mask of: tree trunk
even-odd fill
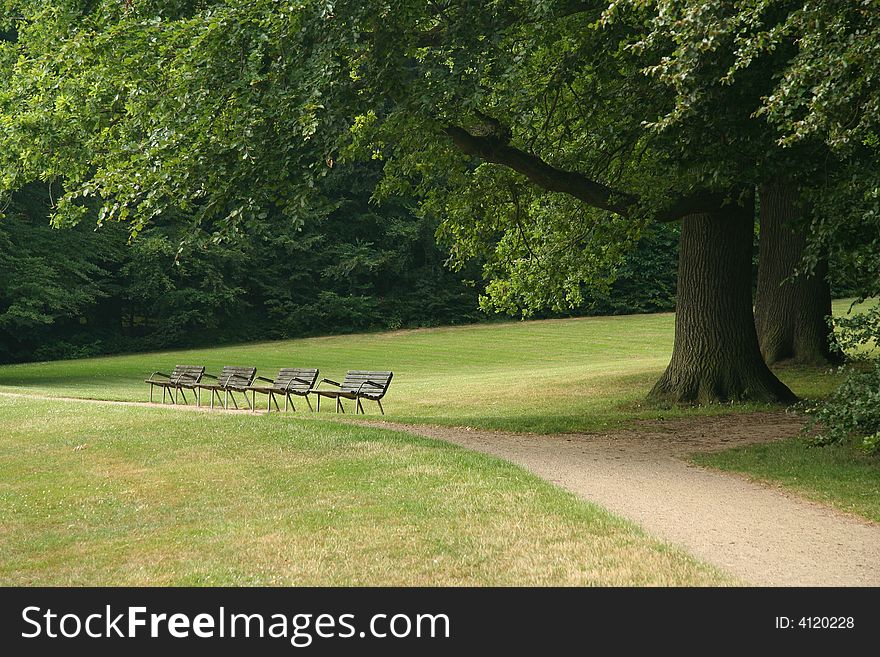
[[[801,211],[796,186],[783,181],[775,181],[760,188],[760,234],[757,291],[755,303],[755,318],[760,347],[766,363],[770,364],[785,361],[801,364],[825,365],[840,362],[840,356],[831,349],[829,328],[826,319],[831,313],[831,298],[827,260],[820,261],[811,276],[800,275],[788,280],[801,262],[807,242],[803,233],[792,229],[790,224],[800,218]]]
[[[753,202],[746,207],[728,207],[716,213],[688,215],[684,218],[681,230],[674,346],[671,360],[666,370],[649,395],[651,400],[681,403],[704,403],[744,400],[791,403],[797,398],[766,366],[759,349],[752,307],[751,280],[754,211]]]

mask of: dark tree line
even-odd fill
[[[492,317],[477,308],[484,283],[478,261],[454,272],[445,263],[448,254],[436,243],[437,221],[418,215],[411,205],[395,200],[378,205],[368,201],[378,172],[375,167],[355,167],[327,180],[325,214],[304,225],[269,216],[237,236],[216,242],[209,227],[196,233],[181,228],[181,221],[158,220],[129,242],[128,227],[111,222],[98,229],[89,220],[68,228],[53,228],[48,221],[52,203],[47,186],[34,183],[15,194],[0,225],[0,363],[82,357],[110,353],[362,331],[423,327],[485,321]],[[646,236],[618,270],[609,289],[589,291],[583,304],[565,315],[655,312],[674,308],[676,235],[672,229]]]
[[[45,185],[32,185],[16,195],[0,225],[0,359],[4,362],[72,357],[127,351],[370,330],[478,321],[477,290],[466,278],[480,276],[478,267],[455,274],[444,266],[444,255],[434,240],[435,221],[417,217],[402,204],[388,203],[379,208],[369,204],[369,175],[359,171],[343,177],[347,193],[336,196],[326,214],[303,226],[273,216],[218,244],[207,225],[198,231],[183,230],[179,221],[157,221],[128,243],[129,234],[126,226],[110,223],[96,230],[90,221],[59,230],[49,226],[49,199]]]

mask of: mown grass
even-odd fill
[[[853,443],[838,444],[824,447],[812,447],[803,437],[784,441],[729,450],[719,453],[693,455],[692,460],[698,464],[745,475],[750,478],[778,485],[821,503],[880,522],[880,458],[867,454]]]
[[[636,528],[506,463],[441,443],[379,429],[335,423],[332,415],[290,414],[259,417],[0,396],[0,584],[715,584],[729,581],[721,574],[640,533]],[[312,339],[0,367],[0,391],[115,400],[145,401],[148,389],[141,381],[154,369],[170,369],[176,363],[203,363],[215,372],[225,364],[255,364],[265,375],[282,366],[314,366],[333,379],[350,369],[393,369],[396,376],[385,403],[392,420],[546,432],[592,430],[643,418],[755,410],[749,405],[664,409],[643,405],[644,396],[667,362],[673,335],[672,314],[511,323]],[[877,465],[840,451],[808,450],[785,442],[705,457],[701,462],[780,482],[807,495],[876,519]],[[801,396],[820,397],[838,382],[834,372],[782,367],[778,374]]]
[[[761,409],[761,405],[718,405],[699,408],[658,408],[646,405],[643,399],[668,362],[673,338],[674,315],[663,314],[534,321],[304,339],[275,342],[0,367],[0,390],[113,400],[146,400],[148,391],[142,380],[154,370],[170,370],[176,363],[203,364],[216,374],[224,364],[256,365],[263,375],[273,376],[278,367],[319,367],[322,376],[338,379],[349,369],[392,369],[396,375],[385,404],[391,420],[551,433],[597,430],[632,420]],[[840,379],[832,372],[806,368],[781,368],[777,374],[803,398],[826,395]],[[847,302],[837,302],[835,312],[846,312]]]
[[[709,585],[733,583],[730,579],[679,551],[644,535],[634,526],[503,461],[446,444],[386,430],[321,421],[303,422],[292,417],[199,413],[95,403],[0,397],[0,585]]]

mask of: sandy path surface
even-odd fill
[[[880,586],[880,526],[739,476],[708,470],[685,462],[687,454],[787,438],[796,434],[801,426],[799,418],[780,412],[690,418],[681,420],[639,423],[629,429],[600,434],[539,435],[472,430],[468,428],[408,425],[372,420],[344,419],[439,439],[506,459],[559,486],[641,525],[647,532],[668,541],[754,585],[805,586]],[[159,404],[71,399],[80,402],[155,407]],[[0,393],[8,397],[37,397],[29,394]],[[194,406],[165,406],[169,408],[196,410]]]
[[[675,544],[751,584],[781,586],[880,585],[880,526],[735,475],[708,470],[685,462],[682,457],[697,451],[709,451],[794,436],[801,426],[797,418],[781,413],[744,414],[640,424],[632,429],[605,434],[565,435],[537,435],[375,423],[446,441],[509,460],[554,483],[641,525],[647,532]]]

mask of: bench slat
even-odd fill
[[[205,372],[205,366],[183,365],[176,365],[171,374],[170,381],[173,383],[178,383],[182,384],[187,383],[198,383]]]
[[[230,366],[224,366],[218,379],[218,385],[222,388],[231,387],[229,388],[244,387],[251,385],[256,375],[256,367]]]
[[[318,374],[318,369],[310,368],[281,368],[273,383],[276,387],[287,388],[292,391],[305,392],[314,387]],[[305,383],[301,382],[300,380],[307,382]]]
[[[377,371],[351,370],[346,375],[343,381],[340,389],[344,392],[357,392],[359,389],[361,395],[373,399],[380,399],[385,395],[393,377],[393,372],[389,371]],[[379,387],[365,383],[368,381],[378,384]]]

